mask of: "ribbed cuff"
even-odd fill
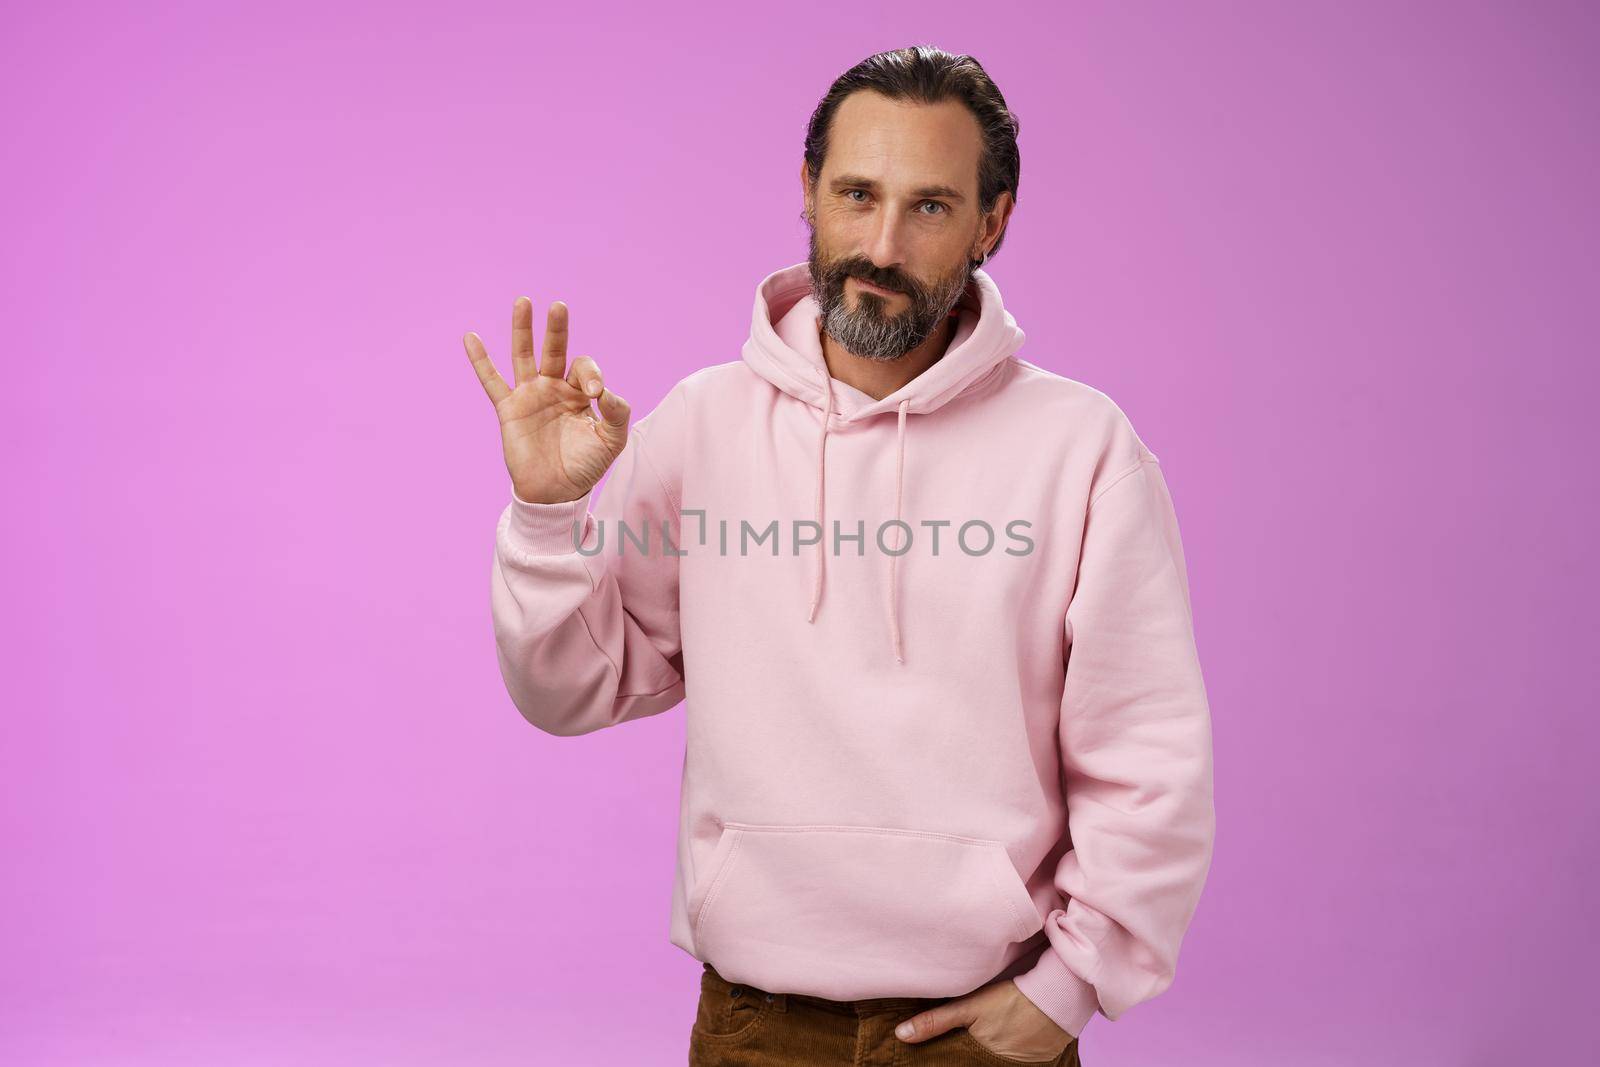
[[[531,555],[555,555],[575,552],[583,531],[592,490],[576,500],[556,503],[536,503],[523,500],[512,492],[508,533],[513,543]]]
[[[1029,971],[1012,979],[1018,990],[1068,1033],[1077,1038],[1100,1006],[1094,986],[1077,975],[1068,967],[1060,955],[1047,944],[1036,965]]]

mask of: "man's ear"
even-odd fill
[[[1000,193],[994,206],[985,216],[978,247],[979,254],[985,254],[997,242],[1004,232],[1015,203],[1012,194],[1008,191]]]
[[[813,216],[814,208],[811,195],[811,187],[809,179],[809,169],[806,161],[803,157],[800,169],[800,178],[802,189],[803,213],[808,219]]]

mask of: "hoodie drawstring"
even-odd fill
[[[815,512],[819,531],[817,562],[808,619],[813,622],[822,591],[826,537],[824,522],[824,487],[826,439],[832,414],[833,401],[831,385],[832,377],[825,370],[823,374],[826,388],[826,398],[822,413],[818,455],[817,484]]]
[[[824,495],[826,442],[833,409],[832,377],[824,373],[826,398],[822,414],[818,451],[816,520],[820,530],[815,574],[807,622],[814,621],[823,588],[827,539],[824,521]],[[894,657],[897,662],[904,663],[902,638],[897,601],[897,562],[900,552],[889,557],[889,584],[885,605]],[[894,500],[896,522],[901,520],[906,421],[910,399],[902,400],[898,407]],[[907,546],[897,541],[897,547],[903,552]]]
[[[896,581],[898,553],[889,555],[890,577],[887,606],[894,653],[897,662],[903,663],[902,642],[896,599]],[[901,518],[902,483],[906,421],[907,411],[910,399],[901,401],[898,410],[897,445],[895,491],[895,518],[898,524]],[[903,553],[908,547],[910,538],[907,534],[907,544],[896,543]]]

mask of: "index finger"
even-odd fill
[[[464,346],[480,381],[491,401],[496,405],[511,392],[495,367],[478,335],[474,332],[468,330],[463,339]]]

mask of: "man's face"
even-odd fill
[[[953,308],[968,283],[985,236],[998,229],[998,219],[986,219],[978,205],[978,166],[982,145],[978,122],[958,100],[929,105],[893,100],[868,90],[846,96],[833,116],[827,154],[814,196],[807,187],[807,219],[810,230],[809,266],[814,296],[821,308],[823,329],[847,350],[866,359],[897,359],[926,340]]]

